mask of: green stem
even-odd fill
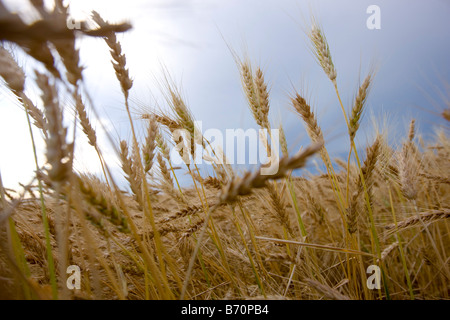
[[[40,197],[42,218],[43,223],[44,227],[44,232],[46,244],[46,248],[48,265],[50,280],[52,291],[52,298],[57,301],[58,297],[58,289],[57,284],[55,267],[50,239],[49,222],[48,224],[47,212],[44,200],[43,189],[41,180],[38,174],[37,178]],[[20,98],[24,106],[27,119],[28,126],[32,144],[34,159],[36,167],[36,172],[39,173],[40,169],[38,163],[36,147],[29,114],[28,109],[28,98],[21,94]]]

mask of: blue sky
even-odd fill
[[[301,120],[292,110],[289,97],[294,94],[294,88],[305,91],[318,116],[320,124],[329,142],[327,146],[334,157],[348,151],[345,123],[332,85],[312,56],[302,28],[309,20],[311,10],[323,26],[337,71],[337,79],[344,106],[350,108],[359,83],[373,64],[377,67],[375,82],[367,103],[367,108],[357,140],[360,146],[365,146],[373,135],[372,114],[379,124],[387,123],[391,140],[396,140],[399,135],[404,136],[411,118],[416,118],[418,129],[426,138],[430,138],[434,127],[444,127],[444,123],[439,116],[448,102],[450,67],[449,58],[450,2],[443,0],[383,0],[308,1],[296,0],[161,0],[157,1],[73,0],[72,14],[77,19],[83,19],[93,9],[97,10],[107,19],[114,21],[129,20],[135,26],[132,31],[119,36],[134,83],[131,96],[135,109],[165,106],[156,80],[162,77],[162,65],[166,66],[174,80],[182,86],[182,91],[196,119],[202,121],[204,129],[215,128],[221,129],[256,127],[241,89],[238,70],[227,44],[242,56],[245,52],[255,65],[260,65],[271,88],[271,121],[274,126],[282,120],[292,153],[309,142]],[[111,65],[107,47],[102,40],[86,39],[81,42],[81,55],[85,70],[86,85],[104,122],[114,137],[130,138],[130,131],[123,108],[123,99]],[[17,179],[26,183],[33,169],[29,139],[21,110],[16,106],[8,106],[9,100],[0,96],[0,113],[0,126],[1,134],[17,137],[14,141],[0,140],[0,150],[14,150],[15,160],[8,154],[0,154],[0,169],[6,185],[14,185]],[[366,10],[369,5],[378,5],[381,10],[381,30],[369,30],[366,26],[367,15]],[[76,164],[77,169],[100,171],[95,164],[95,155],[87,148],[81,147],[82,156]],[[107,148],[108,159],[114,167],[117,163],[113,151]],[[23,1],[6,1],[19,10],[23,10]]]

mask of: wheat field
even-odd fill
[[[46,163],[39,162],[35,147],[35,179],[21,190],[12,190],[0,183],[0,299],[155,299],[223,300],[270,299],[303,300],[308,299],[367,300],[450,299],[450,228],[450,141],[445,128],[437,133],[433,141],[423,141],[416,132],[415,121],[411,121],[407,137],[396,137],[396,146],[389,145],[386,132],[378,132],[362,151],[354,143],[376,74],[372,69],[361,82],[352,106],[346,109],[341,101],[337,73],[323,28],[313,17],[307,35],[315,58],[334,89],[348,132],[348,158],[332,159],[318,118],[306,97],[300,92],[290,92],[290,107],[298,115],[299,131],[308,133],[311,143],[291,153],[282,127],[274,128],[270,116],[270,94],[264,72],[248,58],[234,54],[248,106],[259,128],[280,131],[279,142],[263,139],[268,156],[279,143],[281,154],[276,172],[264,175],[260,170],[238,172],[226,162],[222,150],[214,149],[206,138],[196,135],[195,119],[178,87],[167,77],[163,87],[167,109],[143,112],[136,118],[129,95],[133,88],[123,47],[115,35],[131,28],[129,23],[110,23],[102,18],[101,13],[92,12],[91,21],[73,30],[67,29],[68,9],[61,0],[56,0],[54,9],[45,8],[42,1],[30,1],[42,18],[31,25],[9,12],[0,0],[0,41],[0,74],[4,93],[11,94],[23,110],[34,148],[38,139],[45,141]],[[122,107],[127,113],[132,137],[120,139],[108,137],[115,146],[127,187],[119,185],[115,180],[92,122],[97,113],[86,105],[95,106],[84,83],[77,42],[81,37],[95,37],[103,39],[123,95]],[[73,129],[81,130],[96,153],[102,169],[102,176],[74,171],[73,162],[77,158],[71,133]],[[27,75],[9,48],[16,48],[43,68]],[[204,149],[211,164],[211,174],[206,176],[192,160],[199,149]],[[67,284],[69,266],[79,266],[81,288],[73,290]],[[181,170],[173,165],[170,153],[174,148],[185,162]],[[26,90],[31,81],[39,90],[39,100],[30,98]],[[324,171],[313,173],[306,169],[314,158]],[[190,186],[180,185],[179,178],[187,174],[191,180]],[[137,134],[137,124],[146,127],[144,138]],[[442,117],[450,122],[450,109],[442,110]],[[62,91],[70,93],[70,101],[62,98]],[[40,136],[33,135],[32,127],[39,128]],[[177,134],[180,129],[190,138]],[[377,272],[368,271],[372,265]]]

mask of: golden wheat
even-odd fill
[[[69,8],[58,0],[50,10],[40,1],[31,1],[39,16],[35,23],[27,24],[20,15],[12,13],[0,2],[0,74],[6,88],[25,110],[28,122],[39,128],[46,147],[44,165],[36,159],[36,178],[20,191],[7,189],[0,180],[0,298],[27,299],[316,299],[448,299],[448,259],[450,248],[447,240],[450,196],[449,170],[450,142],[445,131],[438,132],[434,141],[422,141],[414,119],[403,143],[389,144],[387,134],[379,131],[373,143],[366,146],[366,158],[360,162],[355,144],[374,78],[374,72],[370,71],[358,89],[348,119],[337,89],[337,74],[325,33],[314,18],[309,33],[313,53],[327,76],[333,83],[346,119],[351,146],[348,159],[330,159],[322,129],[312,108],[303,96],[294,92],[289,103],[299,115],[312,142],[293,155],[280,120],[280,146],[284,157],[275,162],[279,170],[264,176],[260,169],[239,174],[227,161],[223,150],[213,146],[196,130],[194,117],[179,89],[166,72],[162,89],[168,111],[149,110],[134,122],[130,114],[130,91],[133,85],[121,44],[115,34],[130,29],[130,24],[110,24],[94,11],[91,18],[99,28],[91,29],[83,22],[77,31],[66,28]],[[95,102],[90,99],[83,75],[84,66],[80,65],[78,35],[103,37],[109,47],[114,71],[123,94],[133,136],[130,143],[120,138],[117,154],[127,185],[118,185],[110,166],[100,152],[101,145],[88,110],[97,117]],[[238,60],[235,55],[245,96],[257,126],[270,130],[270,87],[262,69],[253,67],[250,59]],[[103,178],[77,172],[72,165],[77,156],[69,132],[78,125],[97,152],[103,171]],[[26,74],[4,43],[17,45],[41,66],[34,74]],[[67,264],[76,264],[83,269],[82,289],[76,293],[67,290],[63,283]],[[382,290],[367,290],[365,268],[374,263],[382,269]],[[316,173],[310,172],[299,177],[293,175],[294,170],[303,168],[319,152],[327,170],[318,164]],[[212,173],[191,163],[197,148],[203,148],[205,161],[212,164]],[[170,159],[173,146],[185,162],[184,172]],[[32,101],[27,95],[30,84],[36,84],[41,98]],[[182,187],[178,180],[186,172],[192,179],[193,187]],[[134,129],[137,121],[142,122],[146,132],[140,141]],[[73,128],[64,120],[70,107],[75,110]],[[267,138],[262,138],[269,158],[275,145]],[[178,134],[180,130],[189,133],[189,140]],[[448,109],[441,114],[448,121]],[[35,149],[37,137],[31,136]],[[353,152],[357,161],[351,162]]]

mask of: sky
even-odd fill
[[[260,66],[270,87],[270,120],[274,127],[282,122],[291,153],[310,143],[302,122],[293,110],[290,99],[296,90],[306,95],[315,111],[327,141],[327,148],[332,156],[342,156],[349,150],[345,122],[333,86],[313,57],[304,30],[310,27],[310,17],[312,12],[322,26],[327,37],[336,69],[338,86],[345,108],[351,108],[358,86],[373,65],[377,71],[357,141],[362,149],[373,137],[375,126],[388,131],[391,144],[400,143],[398,137],[404,137],[411,119],[416,118],[418,131],[427,139],[431,139],[436,128],[445,128],[445,122],[438,116],[449,103],[450,55],[450,2],[445,0],[318,0],[314,1],[292,0],[130,0],[125,2],[116,0],[71,0],[71,14],[75,20],[84,20],[94,9],[111,22],[130,21],[133,26],[133,30],[118,36],[134,83],[131,93],[131,105],[139,124],[139,113],[166,105],[159,88],[163,67],[167,69],[174,81],[181,86],[183,95],[196,120],[201,121],[203,130],[216,129],[220,130],[256,128],[240,84],[239,72],[230,48],[241,57],[248,56],[255,67]],[[100,116],[94,123],[98,128],[100,145],[108,146],[106,135],[101,133],[100,121],[115,139],[131,139],[131,133],[123,104],[123,97],[112,67],[107,46],[101,39],[81,39],[79,43],[86,87]],[[0,170],[4,184],[14,189],[18,182],[28,183],[35,167],[24,111],[0,89]],[[101,173],[95,153],[82,139],[77,138],[78,158],[75,163],[76,170]],[[365,24],[370,15],[366,11],[371,4],[380,7],[381,29],[369,30]],[[106,146],[104,151],[108,163],[120,177],[118,161],[112,148]],[[22,12],[26,9],[26,0],[5,1],[12,9]],[[33,65],[24,58],[20,61],[26,68]],[[45,147],[42,141],[37,142],[42,154]],[[30,87],[30,95],[37,98],[37,92]],[[46,159],[41,154],[40,162]]]

